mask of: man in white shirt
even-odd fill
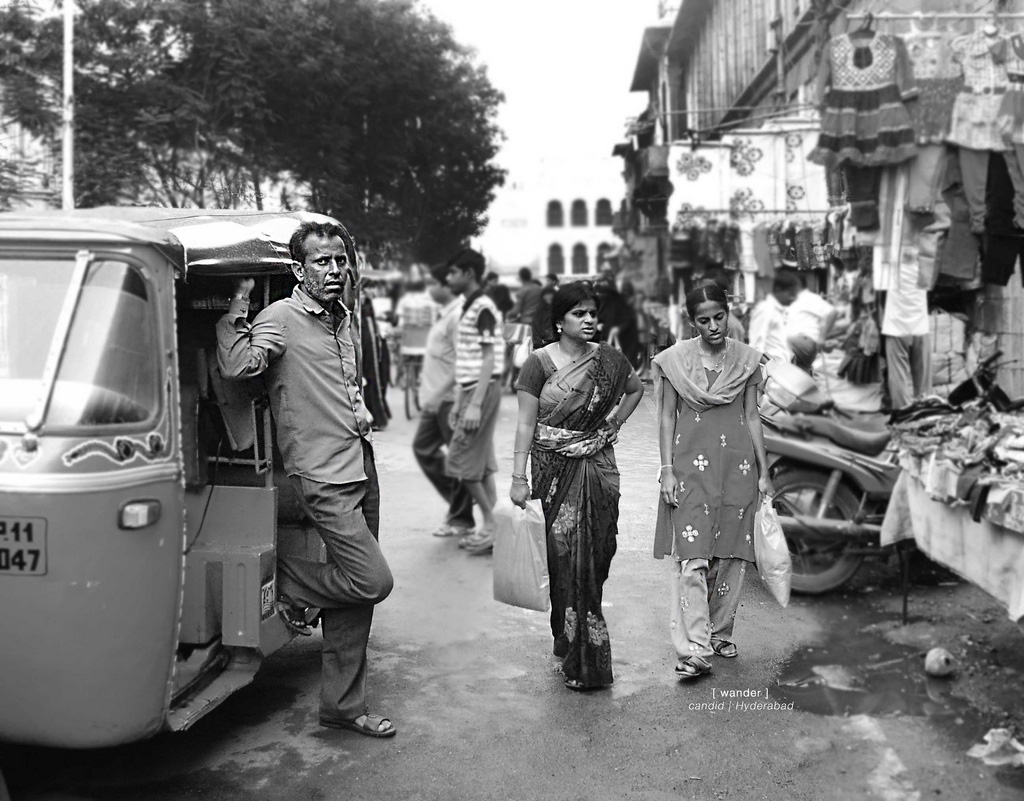
[[[801,287],[800,281],[793,273],[779,272],[773,281],[772,294],[756,304],[752,310],[748,335],[748,344],[771,359],[779,359],[787,363],[791,361],[792,356],[787,339],[787,309],[794,302]]]
[[[787,310],[787,319],[786,326],[787,342],[795,363],[809,373],[818,355],[823,349],[838,316],[838,311],[826,300],[816,293],[806,288],[805,282],[801,281],[803,287]]]
[[[917,285],[918,267],[916,250],[905,249],[901,262],[897,286],[886,293],[885,307],[881,332],[885,339],[886,370],[891,409],[895,412],[908,406],[917,398],[931,390],[930,326],[927,305],[927,292]]]

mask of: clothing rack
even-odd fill
[[[795,218],[816,216],[829,214],[837,209],[815,210],[804,210],[754,209],[738,211],[727,209],[694,209],[683,212],[688,216],[732,215],[735,214],[740,216],[748,214],[774,214],[783,215]]]
[[[882,12],[875,13],[867,12],[858,12],[845,15],[847,20],[856,21],[865,19],[870,15],[874,22],[883,22],[891,20],[911,20],[915,21],[979,19],[992,20],[1024,20],[1024,13],[1002,13],[996,12],[974,13],[957,13],[953,12],[933,13],[916,12],[912,13],[904,13]]]

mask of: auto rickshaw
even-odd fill
[[[236,276],[256,275],[263,305],[288,293],[293,283],[287,241],[301,220],[330,218],[304,213],[220,212],[142,208],[103,208],[70,213],[0,214],[0,610],[0,741],[81,749],[124,744],[167,730],[184,730],[252,679],[264,659],[295,636],[275,610],[277,552],[290,548],[323,560],[323,544],[301,514],[274,453],[271,415],[260,382],[223,382],[217,369],[215,323],[227,308]]]

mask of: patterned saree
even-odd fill
[[[531,456],[534,497],[541,499],[545,516],[552,605],[551,623],[556,655],[565,654],[563,671],[567,679],[579,682],[584,687],[601,687],[612,683],[611,652],[607,626],[602,613],[602,592],[616,548],[619,489],[619,477],[613,449],[616,434],[603,423],[622,397],[632,369],[625,357],[613,348],[603,346],[562,369],[556,369],[544,353],[547,370],[552,370],[540,392],[537,424]]]

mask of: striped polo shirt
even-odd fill
[[[505,346],[501,328],[501,315],[493,301],[481,290],[466,298],[459,323],[457,335],[455,373],[456,382],[462,386],[469,386],[478,382],[482,361],[482,344],[493,344],[494,364],[491,378],[500,378],[504,368],[504,354]]]

